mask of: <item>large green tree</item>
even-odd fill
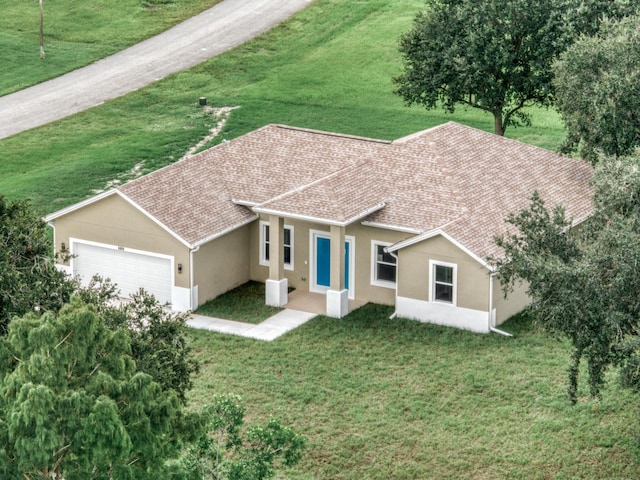
[[[425,10],[417,15],[411,30],[400,38],[400,49],[404,62],[404,72],[395,79],[397,92],[409,105],[418,104],[430,109],[441,107],[452,113],[458,104],[483,110],[494,116],[495,134],[503,135],[508,126],[531,123],[525,108],[532,105],[547,106],[553,103],[552,63],[579,33],[596,31],[601,15],[622,16],[631,8],[626,0],[542,0],[535,2],[527,0],[428,0]]]
[[[48,313],[39,317],[34,314],[14,319],[9,326],[8,335],[0,340],[0,420],[3,426],[0,430],[0,474],[1,478],[102,479],[139,479],[166,478],[172,471],[166,460],[179,457],[182,439],[198,431],[196,422],[185,416],[175,394],[165,391],[148,375],[137,371],[131,355],[128,334],[123,329],[110,330],[94,309],[77,299],[56,314]]]
[[[622,365],[626,384],[639,385],[637,369],[640,328],[640,276],[637,269],[640,264],[640,152],[634,156],[617,158],[602,158],[595,174],[594,212],[591,218],[577,229],[572,228],[572,219],[567,218],[561,207],[547,208],[539,195],[534,194],[529,208],[508,217],[508,222],[515,227],[511,233],[498,238],[497,242],[504,250],[504,255],[493,260],[507,292],[514,282],[525,281],[533,301],[532,311],[539,323],[550,332],[569,339],[573,346],[572,362],[569,371],[569,397],[573,403],[577,400],[578,375],[581,359],[587,359],[590,392],[597,397],[604,382],[604,372],[613,364]]]
[[[13,316],[21,316],[30,311],[39,310],[58,310],[67,302],[77,285],[56,269],[52,246],[46,224],[32,210],[26,201],[8,201],[0,194],[0,329],[4,332]]]
[[[593,161],[597,160],[597,151],[616,156],[629,154],[640,142],[640,16],[632,16],[619,21],[605,21],[599,33],[593,36],[584,36],[577,40],[560,58],[554,66],[555,76],[556,104],[568,128],[568,139],[563,149],[568,152],[580,149],[583,157]]]
[[[186,395],[192,386],[192,378],[199,370],[199,364],[190,356],[191,348],[187,339],[187,330],[186,321],[189,317],[189,313],[177,313],[169,311],[160,304],[154,296],[141,289],[123,303],[118,297],[119,289],[107,279],[95,276],[85,288],[78,289],[77,295],[87,303],[95,305],[109,328],[123,328],[128,331],[131,344],[132,356],[136,362],[138,370],[147,373],[166,390],[172,389],[182,402],[186,404]]]
[[[530,121],[523,109],[531,105],[550,105],[552,98],[552,91],[550,66],[552,61],[562,50],[561,12],[556,9],[555,0],[542,0],[533,4],[527,0],[491,0],[479,2],[474,0],[434,0],[428,2],[426,9],[417,16],[411,30],[400,39],[400,51],[404,60],[404,73],[396,78],[397,92],[409,104],[420,104],[429,109],[441,106],[451,112],[460,104],[478,108],[493,115],[496,134],[503,135],[507,126]]]
[[[203,413],[206,420],[206,431],[197,442],[193,443],[184,459],[184,463],[194,480],[265,480],[273,477],[276,473],[275,464],[279,462],[284,466],[292,466],[299,462],[305,447],[306,439],[290,428],[282,425],[278,419],[272,418],[264,425],[253,425],[245,427],[244,421],[245,409],[239,397],[232,395],[215,395],[211,405],[205,408]]]

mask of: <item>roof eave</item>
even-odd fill
[[[188,246],[192,249],[196,249],[203,245],[223,236],[229,233],[253,222],[259,218],[258,214],[244,220],[221,231],[204,238]]]
[[[191,248],[189,242],[176,233],[134,201],[129,197],[117,189],[112,189],[78,203],[72,205],[44,217],[44,221],[51,224],[51,221],[90,205],[110,196],[116,194],[157,225],[185,246]]]
[[[386,224],[364,220],[360,223],[364,226],[389,230],[417,235],[424,233],[424,231],[408,227]]]
[[[44,217],[43,220],[48,223],[62,216],[66,215],[105,198],[119,192],[115,189],[111,189],[99,194],[91,197],[82,201],[66,207],[50,214]]]
[[[385,248],[385,251],[391,253],[439,235],[442,236],[459,248],[483,266],[493,272],[494,268],[490,264],[465,246],[454,238],[441,229],[435,229],[396,243],[390,246]]]
[[[375,212],[380,210],[387,205],[383,202],[367,209],[352,217],[346,220],[341,221],[306,215],[260,207],[254,207],[253,210],[256,213],[268,215],[272,215],[317,223],[332,226],[345,227],[357,221],[362,219]]]

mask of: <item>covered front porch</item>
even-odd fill
[[[354,301],[354,284],[353,275],[355,268],[352,242],[354,240],[345,235],[345,225],[325,224],[328,230],[308,229],[309,248],[303,262],[297,262],[295,272],[307,281],[308,289],[296,289],[292,296],[288,291],[289,283],[285,273],[285,264],[292,265],[289,256],[291,251],[291,234],[285,231],[285,218],[279,215],[271,214],[268,221],[268,239],[264,248],[268,249],[269,263],[268,278],[266,279],[265,300],[267,305],[297,309],[296,304],[300,304],[300,310],[313,312],[336,318],[342,318],[358,305]]]
[[[294,290],[288,294],[288,301],[285,307],[289,309],[312,313],[320,315],[326,315],[326,295],[319,293],[307,292],[299,290]],[[348,313],[360,307],[366,303],[361,301],[353,300],[348,300]]]

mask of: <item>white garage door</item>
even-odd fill
[[[87,283],[93,275],[98,274],[104,278],[108,278],[119,287],[121,297],[127,297],[141,288],[152,294],[162,303],[171,303],[172,271],[170,259],[126,251],[121,249],[104,247],[75,242],[74,249],[75,258],[73,259],[74,273],[80,276]]]

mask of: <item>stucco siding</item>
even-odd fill
[[[496,325],[502,324],[512,316],[520,312],[531,303],[531,299],[526,292],[527,288],[526,284],[520,283],[516,283],[512,292],[509,293],[505,299],[502,287],[499,281],[494,279],[494,308],[496,309],[495,318]]]
[[[392,244],[411,236],[411,234],[365,226],[357,222],[345,228],[345,237],[353,237],[352,244],[355,254],[354,299],[360,301],[368,301],[391,305],[395,303],[395,289],[371,285],[372,240]],[[285,270],[284,274],[289,286],[306,292],[310,290],[311,276],[311,231],[330,234],[330,226],[285,218],[284,225],[293,227],[294,239],[293,270]],[[249,249],[250,269],[250,279],[265,282],[269,275],[269,267],[260,264],[260,221],[251,223],[250,230],[250,236],[251,240]],[[269,221],[265,216],[261,221]]]
[[[289,226],[293,227],[293,269],[285,269],[284,274],[289,286],[302,291],[309,292],[309,229],[328,230],[327,227],[322,225],[295,220],[285,219],[285,226]],[[251,239],[249,248],[250,278],[256,281],[265,282],[269,277],[269,266],[261,264],[260,259],[261,252],[260,247],[261,236],[260,234],[261,222],[269,221],[268,217],[261,217],[259,221],[253,222],[250,227],[250,237]]]
[[[455,306],[464,309],[489,313],[489,273],[487,268],[443,236],[439,235],[404,248],[398,251],[399,265],[399,275],[398,296],[428,302],[432,285],[430,281],[430,262],[441,262],[456,265],[456,282],[454,286],[456,299]]]
[[[174,286],[184,288],[189,288],[189,249],[157,224],[119,196],[114,194],[77,210],[71,212],[55,220],[55,234],[56,250],[61,251],[62,243],[69,249],[71,238],[143,251],[152,252],[174,257]],[[178,264],[182,265],[182,274],[177,272]]]
[[[194,284],[197,288],[198,296],[197,305],[201,305],[223,293],[244,283],[250,279],[249,253],[250,249],[249,239],[253,223],[235,230],[221,237],[203,245],[193,253],[194,275]]]
[[[372,284],[372,241],[394,244],[411,236],[411,234],[399,232],[391,230],[365,226],[359,223],[348,226],[345,233],[355,237],[356,264],[356,280],[355,278],[356,289],[355,296],[356,300],[389,305],[395,304],[395,296],[396,292],[395,288],[388,288],[375,285]]]

